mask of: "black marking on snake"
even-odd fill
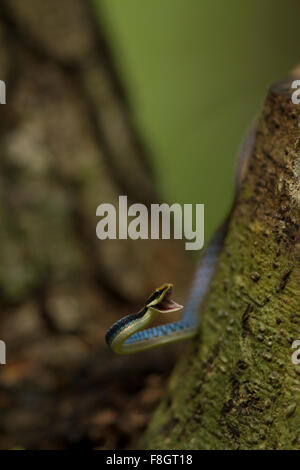
[[[133,321],[134,321],[142,317],[143,317],[147,310],[147,307],[144,307],[141,311],[136,314],[131,314],[126,316],[122,318],[111,326],[107,331],[105,337],[106,342],[109,346],[110,345],[116,335],[117,334],[126,326]]]

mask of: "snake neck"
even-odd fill
[[[155,319],[160,313],[149,308],[142,317],[136,318],[136,315],[129,315],[126,319],[126,324],[121,327],[108,343],[112,350],[119,354],[129,354],[155,348],[162,345],[176,342],[191,338],[196,335],[198,322],[196,318],[188,320],[184,319],[174,322],[156,326],[151,328],[147,328]]]
[[[136,352],[137,347],[129,343],[128,344],[124,344],[126,340],[139,332],[143,329],[147,328],[156,318],[160,313],[150,308],[145,307],[142,311],[136,314],[132,314],[127,316],[123,318],[117,322],[107,331],[106,336],[106,341],[113,351],[119,354],[127,354],[131,352]]]

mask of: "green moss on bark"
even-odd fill
[[[167,391],[151,422],[142,444],[145,448],[190,449],[298,449],[300,445],[300,369],[292,362],[292,342],[300,337],[299,203],[300,107],[292,104],[290,98],[290,85],[288,81],[273,87],[269,92],[259,124],[255,148],[250,161],[248,173],[233,214],[218,269],[203,311],[202,321],[197,338],[193,341],[171,377]]]

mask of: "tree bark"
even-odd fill
[[[175,369],[164,397],[153,418],[142,443],[147,448],[180,449],[300,449],[300,366],[292,363],[292,342],[300,337],[300,250],[299,227],[300,187],[300,106],[291,102],[291,81],[287,80],[272,87],[269,92],[259,121],[255,148],[251,157],[248,173],[234,210],[217,272],[204,308],[199,334]]]
[[[181,243],[165,241],[97,240],[96,235],[96,207],[103,202],[118,204],[118,195],[127,195],[129,204],[133,202],[152,203],[158,200],[147,153],[130,119],[130,111],[101,26],[95,19],[90,3],[84,0],[72,0],[44,2],[37,0],[2,0],[0,6],[0,62],[1,78],[7,84],[7,104],[1,106],[0,131],[0,193],[0,234],[1,238],[0,261],[0,338],[7,343],[7,363],[0,372],[0,447],[55,448],[75,446],[109,448],[131,446],[143,428],[163,386],[163,375],[174,361],[174,349],[168,351],[162,359],[160,352],[128,358],[114,358],[104,343],[105,330],[124,314],[133,312],[158,283],[173,280],[184,293],[185,280],[191,271]],[[153,391],[153,399],[143,399],[144,390]],[[136,394],[135,407],[132,401]]]

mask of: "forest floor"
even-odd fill
[[[104,342],[106,325],[120,314],[116,310],[114,315],[102,314],[89,330],[94,331],[93,337],[74,332],[64,331],[65,325],[57,325],[57,331],[51,330],[34,304],[30,302],[20,307],[12,307],[1,315],[1,336],[7,340],[7,364],[0,366],[0,449],[20,448],[29,449],[125,449],[136,448],[153,410],[157,404],[164,389],[180,348],[176,347],[166,348],[163,355],[160,350],[127,356],[117,356],[110,351]]]

